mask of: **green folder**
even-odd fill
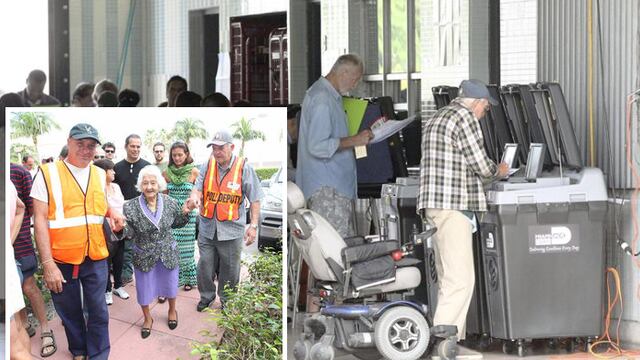
[[[347,124],[349,135],[350,136],[356,135],[358,132],[365,113],[368,102],[367,100],[349,97],[343,97],[343,104],[347,117]]]

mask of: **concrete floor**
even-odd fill
[[[532,343],[527,347],[528,353],[524,359],[530,360],[553,359],[595,359],[597,358],[581,351],[570,353],[565,349],[552,350],[548,348],[546,341],[540,340]],[[287,359],[293,360],[293,346],[300,336],[303,325],[304,314],[298,314],[295,328],[292,327],[290,322],[287,327]],[[517,353],[504,354],[502,351],[502,341],[496,340],[490,345],[488,349],[482,352],[482,359],[494,360],[513,359],[518,359]],[[347,354],[336,354],[336,360],[359,360],[355,356]],[[478,359],[479,357],[474,357],[458,356],[457,359]],[[420,359],[430,359],[430,356],[425,356]]]

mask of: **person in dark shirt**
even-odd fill
[[[39,106],[60,106],[60,101],[54,97],[43,93],[47,79],[46,74],[40,70],[32,70],[29,74],[26,80],[27,85],[25,89],[17,93],[22,99],[23,104],[28,107]]]
[[[55,353],[57,349],[53,332],[50,328],[47,320],[44,299],[36,283],[34,275],[38,268],[38,263],[36,258],[30,230],[32,210],[32,199],[30,195],[32,184],[32,179],[28,170],[18,164],[10,163],[10,174],[12,183],[14,184],[20,199],[25,205],[25,213],[19,233],[13,245],[14,249],[15,258],[23,277],[22,290],[29,300],[34,313],[40,324],[42,342],[41,349],[41,356],[46,357]],[[28,324],[26,330],[30,337],[36,335],[36,329],[27,320],[27,316],[26,309],[21,309],[20,314],[23,324]]]
[[[116,163],[114,168],[115,174],[115,179],[113,182],[119,185],[126,201],[141,195],[136,188],[137,179],[140,170],[150,163],[140,157],[140,152],[142,144],[141,137],[136,134],[132,134],[126,137],[125,143],[126,157],[122,160]],[[124,253],[124,259],[122,273],[122,280],[123,284],[130,282],[133,274],[132,256],[131,249],[131,240],[124,240],[124,245],[121,244],[117,246],[125,246]],[[126,299],[130,296],[121,288],[122,291],[115,289],[113,293],[121,298]]]

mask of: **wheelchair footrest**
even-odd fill
[[[438,325],[433,327],[432,326],[431,331],[432,335],[442,338],[446,338],[457,335],[457,326],[453,325]]]

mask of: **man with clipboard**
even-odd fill
[[[309,208],[325,218],[338,232],[343,237],[355,236],[354,215],[354,201],[357,196],[356,163],[353,147],[367,145],[373,137],[371,130],[367,129],[349,137],[346,114],[343,105],[342,95],[355,88],[363,74],[363,62],[357,55],[345,54],[338,58],[328,75],[317,80],[307,91],[302,106],[302,112],[299,131],[296,182],[303,192]]]

